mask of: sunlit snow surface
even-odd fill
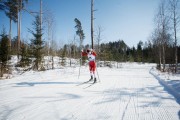
[[[112,67],[114,68],[102,67],[98,67],[98,73],[100,80],[98,78],[98,83],[92,85],[91,83],[81,84],[81,83],[86,81],[90,78],[88,66],[81,66],[79,79],[78,80],[79,71],[79,67],[68,67],[40,72],[28,71],[21,75],[14,76],[13,78],[5,80],[0,80],[0,120],[179,120],[180,114],[180,106],[178,102],[178,96],[174,97],[173,91],[170,92],[159,80],[161,79],[170,83],[174,80],[178,81],[180,78],[178,75],[164,75],[155,70],[155,64],[122,63],[120,68]]]

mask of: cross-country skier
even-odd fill
[[[81,53],[82,51],[82,56],[87,56],[88,57],[89,65],[90,75],[91,77],[89,81],[93,80],[94,77],[94,84],[97,80],[96,79],[95,73],[96,67],[95,58],[97,54],[96,53],[93,49],[87,49],[86,51],[82,50]]]

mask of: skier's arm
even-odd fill
[[[97,55],[95,51],[93,50],[92,49],[92,53],[95,57]]]
[[[82,56],[87,56],[87,53],[86,52],[82,50],[81,53]]]

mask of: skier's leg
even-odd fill
[[[95,70],[96,66],[94,61],[93,65],[93,69],[92,67],[94,78],[94,83],[97,81],[95,73]]]
[[[89,64],[90,77],[90,80],[93,80],[93,73],[91,64]]]
[[[94,72],[90,71],[90,76],[91,76],[90,80],[93,80],[93,73]]]
[[[95,71],[93,71],[94,77],[94,83],[97,82],[96,75],[95,76]]]

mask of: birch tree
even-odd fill
[[[166,51],[166,46],[168,42],[169,39],[168,34],[169,26],[168,28],[169,20],[166,9],[164,8],[166,8],[166,4],[164,0],[162,0],[160,4],[159,3],[157,18],[157,22],[156,20],[158,27],[158,39],[156,40],[159,40],[160,47],[162,47],[159,49],[163,51],[159,53],[163,53],[161,54],[160,55],[160,59],[162,54],[162,57],[163,69],[161,70],[165,71],[165,63],[166,63],[165,59],[166,55],[165,57],[166,53],[165,55]]]
[[[178,27],[180,23],[180,10],[179,12],[180,9],[178,7],[180,6],[179,1],[180,0],[169,0],[170,11],[170,15],[171,21],[173,24],[172,23],[173,28],[172,26],[173,30],[174,43],[175,51],[175,72],[177,72],[178,62],[177,46],[177,37]]]
[[[55,22],[53,14],[50,10],[47,10],[44,15],[44,21],[47,27],[47,39],[48,51],[47,49],[48,59],[50,54],[51,54],[52,68],[53,70],[54,68],[54,62],[53,55],[55,54],[53,54],[55,50],[53,49],[55,44],[52,43],[55,43],[54,38],[54,22]]]
[[[97,34],[96,37],[97,35],[96,39],[97,45],[97,49],[99,57],[99,60],[101,60],[101,53],[100,55],[101,51],[100,45],[102,41],[102,34],[103,30],[101,26],[98,26],[97,30]]]

